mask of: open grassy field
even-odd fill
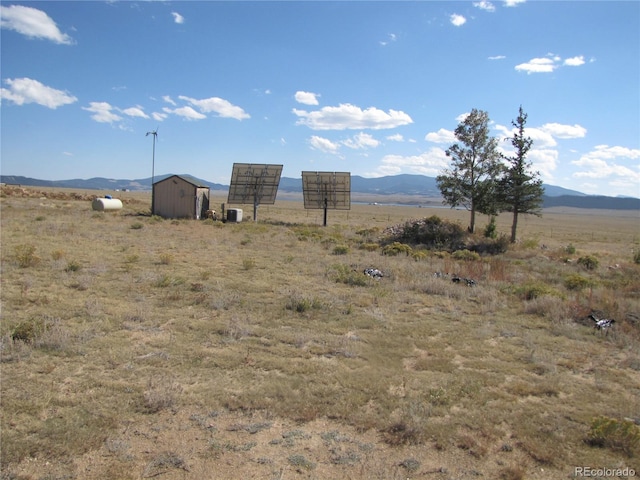
[[[382,255],[386,228],[433,215],[467,226],[468,212],[447,209],[355,204],[350,211],[329,211],[328,227],[322,227],[322,211],[305,211],[300,201],[281,201],[259,208],[257,224],[251,221],[252,207],[245,206],[245,221],[239,224],[189,220],[164,220],[149,215],[150,194],[119,193],[125,208],[115,212],[92,212],[89,192],[3,187],[1,198],[1,479],[406,479],[573,479],[576,467],[640,470],[640,213],[558,209],[520,220],[519,243],[500,255],[479,257],[421,250],[415,245],[398,255]],[[592,312],[617,320],[607,334],[595,331],[587,315]],[[433,275],[438,271],[476,280],[473,288]],[[376,280],[361,273],[366,266],[381,269],[386,276]],[[498,217],[498,231],[509,233],[511,217]]]

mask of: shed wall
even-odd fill
[[[154,194],[154,213],[164,218],[196,218],[196,193],[197,187],[190,183],[178,177],[170,177],[160,182],[156,183]]]

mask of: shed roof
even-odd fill
[[[202,181],[190,175],[186,174],[177,175],[173,174],[165,177],[153,183],[156,184],[163,182],[171,178],[178,177],[186,182],[191,184],[199,188],[209,188],[209,186],[204,184]]]

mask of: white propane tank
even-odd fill
[[[92,201],[92,209],[96,211],[111,211],[118,210],[122,209],[123,205],[121,200],[112,198],[97,198]]]

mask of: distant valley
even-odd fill
[[[381,198],[393,196],[439,198],[440,194],[434,177],[404,174],[400,175],[371,178],[366,178],[355,175],[351,176],[351,190],[353,194],[372,195]],[[0,175],[0,182],[4,184],[38,187],[88,189],[108,191],[150,191],[152,183],[151,178],[137,179],[113,179],[98,177],[87,179],[75,179],[54,181],[42,180],[22,176]],[[560,206],[593,209],[640,210],[640,198],[613,197],[589,195],[557,186],[544,184],[545,194],[543,198],[543,204],[545,208]],[[300,178],[282,177],[279,186],[279,192],[302,193],[302,183]],[[214,191],[227,191],[230,186],[211,182],[184,174],[183,176],[191,179],[196,183],[207,186]],[[155,176],[155,182],[171,175]],[[418,200],[410,203],[419,203]]]

